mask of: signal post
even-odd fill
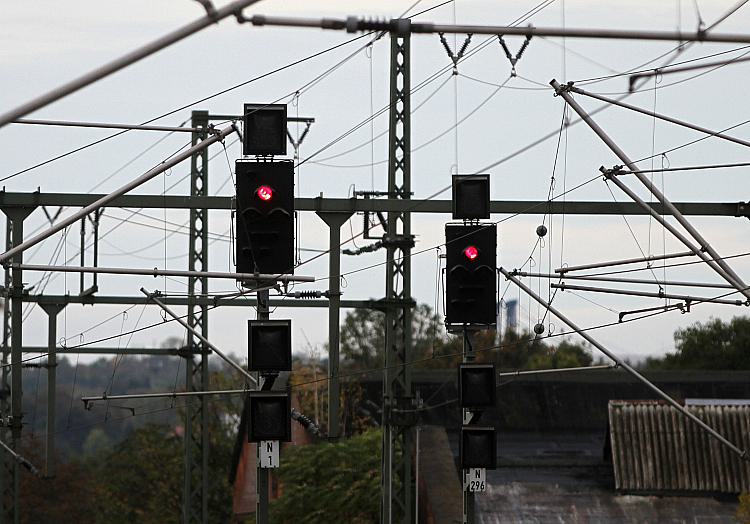
[[[474,492],[486,490],[486,469],[496,468],[496,433],[494,427],[478,426],[483,409],[496,406],[495,369],[494,364],[474,364],[471,343],[471,332],[487,328],[496,323],[497,285],[497,237],[496,224],[479,222],[489,217],[489,175],[455,175],[453,179],[452,215],[454,219],[461,219],[462,223],[448,223],[445,228],[446,244],[446,324],[449,331],[462,334],[463,340],[463,361],[458,370],[459,398],[462,411],[462,425],[459,444],[463,486],[463,522],[469,524],[474,523]]]

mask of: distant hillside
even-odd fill
[[[117,362],[111,358],[102,358],[92,363],[76,365],[75,358],[63,357],[58,360],[57,375],[57,401],[56,405],[57,447],[63,457],[79,456],[85,452],[91,453],[102,447],[121,440],[135,429],[149,423],[177,424],[177,412],[170,399],[97,402],[89,410],[85,410],[80,398],[85,395],[100,395],[106,391],[112,394],[148,392],[164,392],[185,389],[185,360],[178,357],[142,357],[126,356]],[[42,439],[46,431],[47,407],[47,369],[40,367],[26,367],[23,372],[24,390],[23,404],[24,414],[24,436],[29,438],[32,434]],[[135,416],[126,408],[135,408]]]

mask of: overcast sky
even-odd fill
[[[554,195],[594,177],[599,167],[620,163],[583,123],[507,161],[497,163],[545,134],[560,129],[564,103],[546,87],[550,79],[577,81],[591,91],[617,96],[628,90],[628,76],[583,82],[634,68],[670,51],[676,43],[534,38],[516,68],[519,76],[509,79],[510,65],[495,39],[458,66],[459,75],[440,74],[412,96],[412,185],[416,198],[424,198],[449,185],[451,173],[490,172],[493,199],[546,199],[554,172]],[[161,119],[160,124],[177,125],[189,120],[191,108],[218,114],[239,113],[243,103],[287,102],[290,114],[317,119],[299,152],[303,160],[320,151],[299,168],[299,196],[347,197],[355,189],[387,189],[387,135],[370,142],[387,128],[387,113],[331,146],[332,141],[387,104],[389,42],[386,37],[363,50],[363,39]],[[240,25],[228,19],[32,115],[37,118],[139,123],[353,38],[344,32]],[[184,0],[118,2],[66,1],[7,2],[0,20],[0,112],[13,107],[202,15],[200,4]],[[646,218],[553,216],[499,216],[498,260],[506,268],[524,267],[536,241],[535,228],[544,220],[552,229],[541,251],[536,247],[532,269],[547,272],[557,267],[685,250],[662,227]],[[4,181],[7,191],[110,192],[186,145],[188,136],[135,131]],[[708,72],[668,75],[645,84],[627,101],[713,129],[724,129],[750,118],[746,82],[749,64],[738,64]],[[702,19],[708,26],[736,3],[728,0],[655,2],[644,0],[614,1],[556,0],[524,22],[540,26],[651,29],[694,31]],[[99,265],[108,266],[187,268],[187,250],[186,213],[108,209],[103,222]],[[610,108],[595,117],[633,159],[656,157],[639,163],[644,169],[748,161],[744,147],[712,138],[662,155],[658,154],[702,135],[617,108]],[[625,356],[657,355],[673,349],[673,330],[710,317],[731,318],[745,308],[702,304],[683,316],[678,311],[592,333],[607,346]],[[7,176],[109,134],[107,130],[8,125],[0,133],[4,161],[1,176]],[[69,306],[60,318],[59,332],[69,345],[113,335],[160,320],[158,308],[89,307]],[[653,174],[653,179],[674,201],[748,201],[748,168]],[[319,17],[372,16],[390,17],[431,8],[439,1],[327,2],[266,0],[245,13]],[[658,299],[564,292],[555,296],[555,305],[583,327],[616,321],[618,312],[665,304]],[[435,9],[417,19],[444,23],[509,24],[539,4],[533,0],[459,1]],[[703,217],[690,219],[723,256],[747,252],[748,219]],[[254,317],[254,311],[226,308],[210,312],[210,339],[222,349],[245,356],[245,319]],[[413,87],[451,63],[436,35],[415,35],[412,40],[412,83]],[[295,350],[326,341],[326,310],[276,309],[274,318],[293,318]],[[100,276],[99,295],[137,295],[140,286],[184,295],[185,280]],[[28,252],[29,263],[79,264],[79,227]],[[429,249],[414,259],[413,294],[420,303],[436,304],[437,249]],[[233,271],[227,212],[213,212],[210,217],[212,271]],[[209,192],[232,195],[231,167],[241,150],[229,139],[226,156],[219,145],[211,148]],[[385,277],[383,265],[343,277],[345,299],[380,298],[384,292]],[[448,215],[415,215],[412,221],[418,250],[441,245]],[[141,194],[189,194],[187,162],[137,190]],[[57,276],[47,280],[37,273],[24,275],[34,294],[78,294],[78,276]],[[327,232],[315,214],[301,213],[300,244],[305,249],[327,249]],[[150,346],[183,332],[170,324],[108,342],[113,345]],[[570,193],[567,200],[627,201],[626,195],[598,180]],[[708,267],[692,266],[654,270],[661,279],[720,282]],[[742,46],[696,43],[673,60],[682,61],[728,50],[727,59],[749,51]],[[46,344],[44,313],[28,306],[24,343]],[[743,8],[719,26],[717,32],[744,32],[750,25],[750,8]],[[344,273],[384,261],[384,251],[343,259]],[[521,296],[521,328],[532,327],[545,312]],[[298,268],[297,275],[327,276],[327,260],[322,258]],[[322,80],[290,97],[313,79],[359,49],[358,53]],[[27,234],[45,225],[45,215],[38,209],[26,223]],[[670,288],[669,292],[715,297],[722,290]],[[742,256],[730,262],[740,275],[750,280],[750,265]],[[342,228],[344,238],[361,230],[361,216]],[[489,37],[473,37],[467,52],[477,50]],[[590,111],[602,103],[579,96],[578,101]],[[750,125],[730,131],[735,135],[750,140]],[[234,290],[232,282],[216,282],[212,291]],[[507,37],[508,46],[515,53],[524,38]],[[547,297],[547,281],[527,281]],[[506,299],[520,297],[503,283],[501,289]],[[325,280],[303,289],[327,289]],[[627,184],[648,198],[633,178]],[[659,290],[652,285],[628,287],[648,291]],[[563,324],[552,318],[553,329],[559,333]],[[455,132],[450,127],[468,115]],[[645,67],[662,64],[671,54]],[[649,271],[628,276],[647,278]],[[303,261],[315,254],[303,250]]]

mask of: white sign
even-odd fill
[[[279,468],[279,455],[280,441],[262,441],[258,443],[258,463],[261,468]]]
[[[465,489],[471,492],[482,492],[486,491],[486,468],[470,468],[466,476],[466,480]]]

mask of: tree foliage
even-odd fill
[[[281,524],[292,523],[308,524],[336,522],[359,523],[377,522],[379,514],[380,466],[382,431],[371,430],[339,442],[286,448],[279,471],[282,496],[270,504],[270,521]]]
[[[646,360],[645,367],[653,369],[699,369],[722,370],[742,370],[750,369],[750,317],[736,317],[727,322],[717,319],[712,319],[705,323],[698,322],[689,327],[675,331],[675,353],[669,353],[662,358],[654,358]]]
[[[588,347],[566,340],[561,341],[557,346],[527,332],[521,333],[509,331],[502,337],[498,337],[495,330],[488,329],[471,333],[471,345],[479,361],[493,362],[501,369],[535,369],[586,366],[594,362]],[[426,304],[419,304],[412,311],[412,331],[413,351],[411,359],[416,367],[439,368],[452,368],[460,361],[463,344],[462,334],[447,334],[438,314]],[[355,309],[347,314],[341,328],[341,352],[347,364],[354,369],[378,369],[384,365],[385,331],[385,316],[381,312],[365,309]]]
[[[588,347],[565,339],[555,345],[545,342],[544,338],[535,336],[527,332],[520,333],[510,330],[496,344],[491,337],[495,332],[486,332],[477,336],[474,342],[478,360],[486,362],[494,362],[499,369],[514,370],[545,369],[588,366],[592,364],[594,359]],[[483,348],[491,348],[485,352]]]
[[[384,366],[385,332],[385,315],[381,312],[368,309],[356,309],[346,314],[340,330],[341,353],[349,367],[357,369],[376,369]],[[417,367],[450,367],[456,363],[456,359],[442,358],[447,354],[455,354],[460,351],[461,341],[459,337],[448,336],[438,314],[427,304],[418,304],[412,311],[412,334],[413,348],[412,359],[421,361]]]

